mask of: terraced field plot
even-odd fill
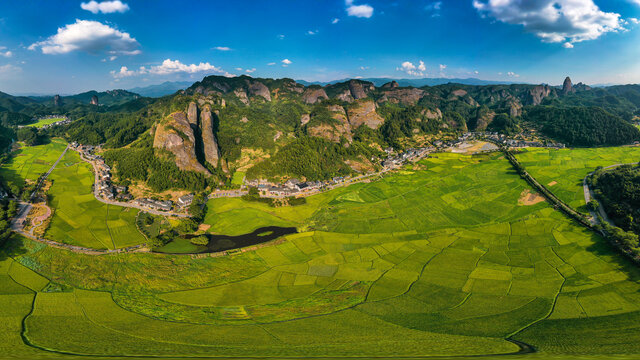
[[[33,127],[40,128],[46,125],[48,125],[64,120],[64,118],[50,118],[46,119],[43,119],[39,120],[35,123],[27,125],[29,127]]]
[[[12,158],[0,168],[0,177],[9,184],[22,187],[26,180],[37,180],[42,174],[46,173],[59,157],[67,146],[66,142],[60,139],[52,139],[49,144],[28,147],[24,146],[14,152]]]
[[[564,149],[559,150],[551,149],[528,149],[516,155],[518,160],[530,174],[562,200],[574,208],[584,213],[588,213],[584,203],[583,178],[600,166],[604,167],[620,163],[636,163],[640,161],[640,147],[608,147],[604,148]]]
[[[600,238],[572,222],[543,202],[527,207],[517,203],[526,185],[499,154],[476,156],[441,154],[420,164],[427,170],[415,171],[410,168],[374,183],[356,185],[309,198],[308,204],[292,208],[273,208],[236,199],[216,199],[208,203],[213,226],[218,232],[251,231],[272,217],[306,230],[267,247],[223,257],[199,257],[146,254],[124,254],[90,257],[14,238],[12,248],[26,251],[14,259],[65,285],[68,292],[37,293],[33,311],[25,320],[27,339],[44,348],[80,354],[122,355],[273,356],[407,356],[509,353],[519,348],[504,339],[510,336],[531,344],[546,354],[640,354],[639,298],[640,272],[612,251]]]
[[[50,205],[55,209],[51,224],[45,235],[45,238],[73,245],[99,249],[109,249],[120,248],[143,243],[146,241],[136,228],[135,219],[139,210],[104,204],[96,200],[91,190],[94,178],[90,165],[82,161],[77,153],[69,150],[50,176],[54,184],[49,191],[50,199]]]

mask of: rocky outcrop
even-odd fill
[[[574,90],[577,91],[587,91],[592,89],[591,87],[581,82],[573,86]]]
[[[92,105],[98,106],[99,105],[99,101],[97,96],[95,95],[94,94],[91,98],[90,103]]]
[[[300,122],[302,127],[303,126],[310,122],[310,114],[302,114],[301,117]]]
[[[350,107],[348,111],[348,119],[350,124],[353,129],[355,129],[364,124],[365,125],[373,129],[377,129],[381,125],[384,123],[384,119],[376,112],[376,104],[371,100],[365,100],[357,103],[357,106]]]
[[[55,95],[53,99],[54,105],[54,106],[59,107],[57,106],[61,106],[61,97],[59,95]]]
[[[492,122],[496,115],[494,111],[488,111],[486,112],[478,115],[474,120],[475,120],[474,124],[470,125],[473,131],[484,131],[487,129],[488,125]]]
[[[352,95],[351,96],[351,92],[349,89],[345,89],[342,93],[340,93],[337,95],[336,96],[337,99],[343,101],[348,102],[350,103],[354,101],[354,99]]]
[[[181,169],[187,171],[195,171],[210,175],[209,171],[200,164],[196,157],[196,141],[194,132],[184,112],[177,112],[168,116],[165,122],[158,124],[155,130],[154,141],[154,148],[167,150],[174,155],[176,164]]]
[[[262,83],[258,81],[251,81],[247,80],[248,91],[250,96],[262,96],[265,100],[270,101],[272,100],[269,88],[265,85]]]
[[[239,100],[244,104],[247,105],[249,104],[249,100],[247,94],[245,90],[240,88],[238,88],[234,90],[234,93]]]
[[[188,106],[187,113],[187,118],[192,127],[197,127],[198,125],[198,110],[197,105],[195,102],[191,102]]]
[[[463,96],[467,95],[467,91],[466,91],[462,89],[453,90],[451,94],[459,97],[465,97]]]
[[[396,81],[392,81],[387,83],[386,83],[383,85],[382,86],[383,89],[394,89],[399,87],[399,85]]]
[[[436,108],[435,110],[431,110],[427,109],[423,111],[423,115],[426,116],[424,117],[430,120],[435,120],[442,119],[442,113],[440,109]]]
[[[348,83],[349,90],[351,94],[352,97],[356,100],[362,99],[367,97],[367,95],[363,86],[361,82],[356,80],[350,80]]]
[[[425,95],[425,91],[420,89],[414,88],[397,88],[385,91],[381,97],[378,101],[378,103],[390,102],[396,104],[398,103],[406,105],[414,105]]]
[[[209,163],[215,167],[217,167],[220,156],[217,140],[214,133],[214,120],[209,106],[205,105],[204,109],[202,110],[200,118],[202,137],[204,149],[205,160]]]
[[[547,85],[537,85],[532,88],[529,92],[528,96],[527,103],[533,105],[539,105],[543,99],[549,96],[551,92],[551,88]]]
[[[566,77],[563,84],[562,93],[564,95],[566,95],[570,93],[575,92],[575,90],[573,87],[570,77]]]
[[[327,108],[331,113],[331,118],[337,121],[333,124],[320,124],[310,128],[307,130],[309,135],[316,137],[320,137],[337,143],[341,142],[342,138],[346,139],[348,143],[352,142],[351,126],[347,118],[347,115],[343,107],[338,105],[332,105]]]
[[[509,115],[512,117],[520,117],[522,114],[522,105],[519,101],[515,100],[511,101],[510,100],[508,104],[509,110]]]
[[[317,102],[328,99],[328,97],[324,89],[316,87],[308,87],[304,92],[302,96],[303,101],[308,104],[314,104]]]

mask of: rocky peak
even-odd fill
[[[562,91],[563,95],[567,95],[567,94],[575,91],[573,88],[571,79],[569,78],[571,77],[566,77],[566,78],[564,81]]]
[[[198,110],[197,105],[195,102],[191,102],[188,106],[187,113],[187,117],[188,121],[193,127],[197,127],[198,125]]]
[[[248,87],[248,91],[250,96],[261,96],[268,101],[271,101],[271,96],[269,88],[261,82],[259,81],[254,81],[246,80],[247,85]]]
[[[357,100],[368,97],[363,86],[361,82],[356,80],[350,80],[348,83],[349,91],[351,92],[351,96],[356,100]]]
[[[53,99],[54,105],[55,107],[56,105],[56,107],[61,105],[61,99],[60,95],[55,95]]]
[[[215,167],[218,165],[220,154],[216,138],[214,132],[214,118],[211,111],[210,107],[207,103],[203,109],[200,115],[200,120],[201,128],[205,159],[206,161]]]
[[[532,88],[529,92],[529,98],[525,101],[532,105],[539,105],[543,99],[550,95],[552,89],[547,85],[537,85]],[[570,79],[569,82],[570,84]]]
[[[303,101],[308,104],[313,104],[320,101],[328,99],[328,97],[324,89],[323,89],[319,87],[308,87],[304,92],[302,96]]]
[[[394,89],[399,87],[399,85],[396,81],[392,81],[387,83],[386,83],[383,85],[382,86],[383,89]]]
[[[91,105],[95,105],[95,106],[99,105],[99,101],[97,96],[95,95],[94,94],[91,98],[90,103]]]
[[[210,175],[210,172],[199,163],[196,157],[196,141],[194,132],[184,112],[177,112],[172,114],[163,122],[157,125],[154,136],[153,148],[163,149],[168,151],[174,155],[176,164],[181,169],[187,171],[195,171]]]
[[[373,129],[377,129],[381,125],[384,123],[384,119],[376,112],[376,104],[371,100],[364,100],[355,104],[358,106],[349,107],[348,112],[348,119],[351,127],[355,129],[364,124]]]

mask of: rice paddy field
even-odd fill
[[[223,256],[132,253],[92,256],[49,247],[15,235],[0,254],[0,301],[1,326],[8,340],[0,346],[18,357],[79,355],[86,356],[227,357],[415,357],[507,354],[522,351],[514,340],[535,348],[536,354],[517,354],[500,358],[569,359],[636,358],[640,352],[640,271],[612,250],[604,240],[563,216],[544,202],[526,206],[518,203],[522,193],[528,188],[500,154],[481,155],[440,154],[422,161],[417,169],[410,167],[369,184],[358,184],[311,197],[305,206],[276,208],[237,199],[211,199],[207,219],[213,231],[230,235],[247,233],[266,225],[296,226],[301,232],[276,240],[268,246]],[[83,172],[73,165],[61,170],[58,180]],[[60,187],[57,198],[70,197],[71,190]]]
[[[97,249],[116,249],[144,243],[146,240],[136,227],[135,222],[138,210],[105,204],[96,200],[92,192],[92,185],[94,181],[94,175],[89,164],[81,160],[79,154],[74,151],[68,151],[49,177],[53,184],[49,191],[49,204],[55,209],[51,223],[45,234],[45,238],[73,245]]]
[[[599,166],[605,167],[610,165],[640,162],[640,147],[608,147],[604,148],[554,149],[527,149],[515,156],[528,172],[557,196],[572,207],[584,213],[588,213],[584,202],[583,179]]]
[[[39,120],[35,123],[27,125],[29,127],[33,127],[40,128],[46,125],[48,125],[64,120],[64,118],[49,118],[45,119],[41,119]]]
[[[13,152],[11,159],[0,167],[0,177],[5,182],[11,185],[22,187],[27,180],[37,180],[42,174],[47,172],[66,148],[67,144],[64,140],[58,139],[52,139],[51,142],[45,145],[31,146],[21,146],[18,150]]]

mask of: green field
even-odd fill
[[[46,125],[47,125],[60,121],[64,120],[64,118],[50,118],[48,119],[42,119],[38,121],[35,123],[27,125],[29,127],[35,127],[40,128]]]
[[[0,178],[10,185],[23,186],[26,180],[35,180],[41,175],[47,172],[63,152],[67,145],[66,141],[59,139],[52,139],[49,144],[29,147],[23,146],[13,153],[9,161],[4,164],[0,168]]]
[[[15,260],[59,284],[45,293],[46,282],[21,270],[12,270],[36,293],[32,311],[28,304],[34,293],[24,294],[13,319],[25,316],[25,338],[36,347],[81,355],[226,356],[290,357],[313,356],[418,356],[495,354],[519,351],[516,345],[505,340],[508,336],[535,346],[543,358],[570,358],[574,355],[640,354],[640,271],[617,254],[601,239],[543,203],[525,207],[517,204],[526,185],[500,154],[476,156],[441,154],[421,162],[427,170],[407,170],[368,184],[359,184],[311,197],[304,206],[277,208],[238,199],[211,199],[207,221],[215,232],[234,234],[250,232],[264,224],[297,226],[301,231],[269,246],[228,256],[178,256],[142,253],[91,256],[48,247],[15,236],[7,249]],[[8,346],[15,352],[34,352],[17,341]],[[15,292],[26,291],[12,284],[5,287]],[[19,301],[0,294],[0,302]],[[18,326],[5,330],[15,336]]]
[[[91,189],[94,180],[94,176],[90,165],[82,161],[76,151],[68,151],[50,176],[53,184],[49,191],[50,205],[55,209],[51,224],[45,235],[45,238],[73,245],[98,249],[108,249],[121,248],[144,243],[146,240],[136,228],[135,220],[138,210],[103,204],[95,199]]]
[[[560,149],[562,150],[548,149],[528,149],[516,155],[519,161],[530,174],[562,200],[574,208],[584,213],[588,212],[585,205],[583,187],[583,179],[598,166],[604,167],[620,163],[636,163],[640,161],[640,147],[607,147],[600,148]],[[554,181],[558,184],[551,185]]]

